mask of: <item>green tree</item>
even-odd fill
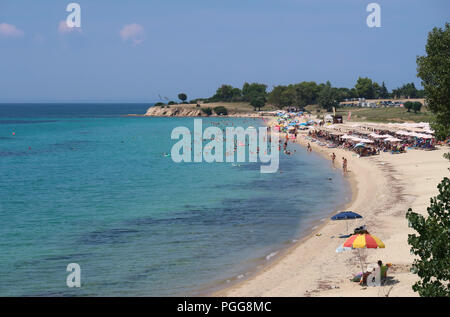
[[[372,80],[368,78],[365,78],[359,77],[355,85],[355,87],[358,97],[363,98],[369,99],[373,99],[375,96],[375,92]]]
[[[298,106],[297,101],[297,93],[294,86],[292,85],[290,85],[286,87],[281,96],[282,103],[284,107],[289,107],[293,106],[297,107]]]
[[[243,101],[245,101],[249,102],[253,99],[257,98],[258,96],[262,96],[266,97],[267,93],[266,94],[267,85],[263,84],[256,83],[252,83],[250,84],[246,82],[243,86],[242,91],[242,95]]]
[[[231,101],[231,100],[233,96],[233,90],[234,88],[230,85],[225,85],[225,84],[220,87],[217,90],[214,96],[210,98],[210,101],[214,102],[215,101],[226,101],[224,102]]]
[[[241,89],[237,88],[233,88],[231,92],[232,95],[231,100],[233,102],[243,101],[242,100],[242,93]]]
[[[431,205],[427,209],[428,213],[428,217],[426,218],[419,214],[412,212],[411,207],[406,214],[410,227],[414,229],[418,234],[408,234],[408,242],[411,246],[411,252],[418,257],[414,261],[412,267],[412,272],[418,275],[420,280],[413,285],[413,290],[423,297],[429,297],[433,296],[446,297],[450,297],[450,228],[450,179],[445,177],[438,186],[439,194],[437,197],[431,198]]]
[[[412,111],[410,110],[413,109],[413,102],[407,101],[409,102],[405,102],[404,105],[404,106],[407,110],[407,112],[408,112]]]
[[[337,91],[339,95],[339,100],[342,101],[346,99],[356,98],[356,93],[355,95],[354,90],[346,88],[337,88]]]
[[[412,110],[413,109],[415,113],[420,112],[422,105],[422,103],[420,102],[414,102],[412,106]]]
[[[378,97],[384,99],[389,98],[389,93],[385,85],[384,81],[383,80],[382,85],[377,93]]]
[[[187,95],[184,93],[179,93],[178,95],[178,99],[179,99],[183,102],[185,102],[187,99]]]
[[[201,108],[201,111],[207,115],[208,116],[210,116],[212,113],[212,109],[209,107],[205,107],[207,108]]]
[[[278,85],[280,86],[275,86],[272,90],[268,95],[267,102],[278,107],[284,107],[286,106],[283,99],[283,92],[288,88],[285,86]]]
[[[327,85],[319,92],[318,102],[320,106],[328,111],[331,111],[333,107],[337,108],[338,106],[339,93],[337,89],[332,87],[328,85]]]
[[[428,108],[434,115],[431,125],[435,131],[435,135],[438,139],[443,140],[447,138],[450,134],[450,42],[450,24],[446,23],[444,28],[435,28],[428,34],[428,38],[426,46],[426,55],[417,58],[418,72],[417,76],[421,78],[425,93]]]
[[[264,108],[266,101],[266,97],[262,95],[256,95],[258,96],[254,96],[250,101],[250,105],[254,108],[255,112],[258,107],[259,112],[263,106]]]
[[[317,97],[318,99],[319,88],[317,84],[313,81],[309,82],[302,82],[298,84],[294,85],[294,87],[296,91],[296,106],[300,108],[303,108],[308,105],[316,103]]]
[[[397,98],[417,98],[418,91],[415,86],[414,83],[408,83],[392,91]]]

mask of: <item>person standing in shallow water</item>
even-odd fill
[[[334,166],[336,157],[335,153],[333,152],[331,156],[333,166]]]
[[[307,151],[310,152],[312,152],[312,149],[310,143],[308,143],[307,147]]]

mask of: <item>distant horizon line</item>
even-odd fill
[[[137,102],[121,101],[16,101],[6,102],[0,101],[0,105],[11,104],[154,104],[158,102],[160,101]]]

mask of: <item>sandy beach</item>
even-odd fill
[[[366,224],[369,232],[378,237],[385,243],[386,248],[365,250],[365,262],[370,265],[379,260],[393,265],[388,272],[390,279],[389,285],[381,287],[363,287],[349,280],[352,276],[360,271],[359,262],[356,251],[335,252],[336,248],[343,243],[344,239],[338,237],[346,232],[346,221],[326,221],[309,236],[300,241],[272,263],[246,280],[211,295],[214,296],[280,296],[285,297],[296,296],[418,296],[411,287],[418,277],[410,272],[410,266],[413,260],[407,240],[408,234],[413,232],[408,226],[405,214],[410,207],[416,212],[425,214],[431,198],[438,193],[437,186],[444,176],[449,176],[449,163],[442,155],[449,150],[441,147],[434,151],[410,150],[406,153],[393,155],[387,152],[375,156],[359,158],[356,153],[341,149],[322,147],[311,141],[313,155],[322,155],[330,159],[330,168],[342,169],[342,157],[347,158],[349,172],[346,176],[352,187],[352,202],[344,209],[354,211],[362,215],[363,219],[349,224],[349,231],[357,225]],[[297,138],[297,142],[302,145],[307,145],[306,133],[300,133]],[[334,151],[336,155],[335,167],[331,163],[331,156]]]

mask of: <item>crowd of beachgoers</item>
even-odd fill
[[[287,138],[296,139],[298,133],[302,130],[307,134],[306,138],[311,142],[316,142],[318,145],[330,148],[341,148],[356,152],[360,156],[365,156],[376,155],[382,152],[390,152],[393,154],[404,153],[408,150],[412,149],[433,150],[437,143],[432,131],[428,123],[392,123],[384,124],[380,123],[354,122],[350,122],[334,124],[332,122],[321,119],[312,119],[311,116],[302,112],[286,112],[282,111],[277,113],[277,123],[274,127],[276,131],[285,132]]]
[[[356,297],[365,296],[418,296],[411,287],[417,280],[417,276],[410,271],[413,258],[406,238],[411,232],[404,214],[410,208],[424,215],[430,198],[438,194],[436,185],[442,178],[442,174],[448,171],[448,162],[442,155],[448,151],[449,140],[438,142],[428,123],[378,123],[346,121],[338,124],[339,116],[318,118],[307,113],[278,111],[270,114],[270,120],[263,119],[273,133],[280,132],[279,147],[285,155],[294,154],[296,147],[288,147],[289,142],[298,143],[310,151],[331,160],[333,169],[341,169],[334,163],[342,161],[342,170],[352,189],[352,201],[344,207],[336,210],[336,214],[330,220],[322,219],[323,225],[315,226],[310,235],[301,240],[281,258],[249,279],[218,293],[221,296],[346,296]],[[356,220],[346,217],[345,225],[340,221],[331,221],[343,211],[356,213],[363,218]],[[360,156],[380,154],[362,159]],[[378,249],[375,253],[365,249]]]

